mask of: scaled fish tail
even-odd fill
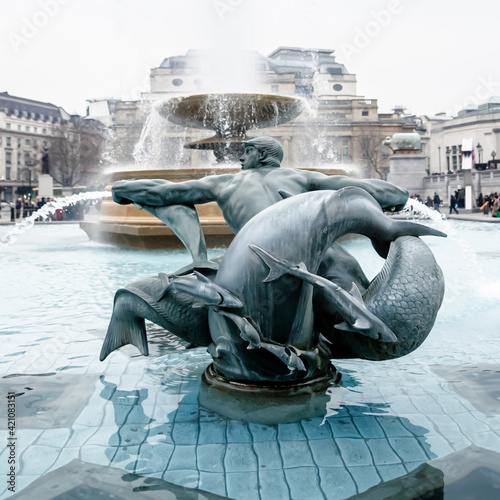
[[[137,347],[142,355],[149,355],[146,331],[144,318],[136,316],[130,312],[126,313],[118,308],[116,308],[116,302],[121,298],[118,289],[115,301],[115,306],[100,354],[99,360],[104,361],[109,354],[119,348],[128,344],[132,344]]]

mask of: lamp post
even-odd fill
[[[439,174],[441,174],[441,146],[438,146],[438,156],[439,170]]]
[[[482,153],[483,149],[479,141],[476,147],[478,152],[478,163],[482,163]]]

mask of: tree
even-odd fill
[[[51,140],[49,151],[49,168],[51,176],[64,187],[74,187],[80,184],[92,184],[99,174],[102,148],[106,127],[96,120],[87,120],[79,116],[72,115],[70,120],[64,122],[59,126],[54,128],[54,136]]]
[[[368,177],[374,177],[376,176],[381,179],[385,179],[387,172],[387,166],[385,163],[382,152],[382,143],[384,138],[380,134],[378,128],[374,128],[370,128],[362,131],[360,135],[361,155],[362,160],[366,169],[366,173]]]

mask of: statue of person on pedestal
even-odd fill
[[[49,153],[47,148],[44,148],[44,150],[42,156],[42,174],[45,175],[50,175],[50,162]]]

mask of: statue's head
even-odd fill
[[[258,137],[242,143],[244,150],[244,154],[241,156],[240,161],[243,169],[247,169],[265,167],[279,167],[283,158],[283,150],[280,144],[276,139],[269,137]]]

